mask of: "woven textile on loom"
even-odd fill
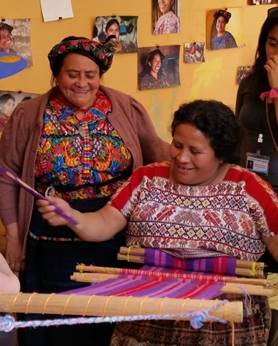
[[[221,282],[205,281],[202,282],[198,280],[189,280],[170,278],[166,279],[159,277],[127,275],[120,275],[116,278],[111,279],[98,283],[94,283],[87,287],[64,292],[64,294],[70,294],[95,295],[108,296],[112,295],[114,296],[159,297],[177,298],[206,299],[211,299],[215,298],[221,294],[221,289],[225,283]],[[169,272],[169,270],[162,268],[144,266],[140,269],[144,270],[162,272]],[[184,272],[180,270],[175,270],[175,272]]]
[[[224,256],[218,257],[196,258],[188,258],[184,259],[178,258],[167,253],[163,251],[156,249],[146,248],[144,252],[144,263],[148,265],[169,268],[181,269],[182,271],[211,273],[225,275],[235,275],[236,261],[235,257]]]

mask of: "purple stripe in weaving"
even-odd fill
[[[235,275],[236,258],[228,256],[217,257],[195,258],[184,258],[186,259],[177,258],[158,249],[146,248],[144,254],[144,263],[149,265],[153,265],[163,267],[181,269],[189,271],[220,274],[225,275]]]
[[[179,298],[189,296],[194,299],[211,299],[216,297],[220,294],[220,290],[224,283],[212,283],[209,285],[193,280],[189,280],[185,281],[176,279],[160,280],[156,278],[148,277],[139,277],[135,279],[125,277],[121,277],[107,280],[87,287],[65,292],[64,293],[68,294],[97,295],[108,296],[112,295],[116,296],[134,296],[141,297],[145,296],[152,297],[158,297]],[[196,291],[196,294],[192,295],[192,291]],[[130,294],[126,293],[130,291],[132,292]]]

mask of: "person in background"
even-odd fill
[[[13,95],[9,93],[5,93],[0,96],[0,136],[2,132],[12,113],[15,107],[15,99]]]
[[[12,53],[16,53],[15,52],[12,48],[13,44],[13,39],[12,35],[13,27],[10,25],[4,22],[1,22],[0,25],[0,52]]]
[[[101,85],[101,76],[110,68],[118,41],[113,38],[104,43],[86,38],[70,36],[55,45],[50,51],[48,57],[53,77],[53,88],[45,94],[28,101],[19,103],[12,115],[3,133],[0,144],[0,164],[11,170],[23,180],[42,194],[59,196],[65,199],[75,208],[81,211],[92,211],[101,208],[122,183],[128,178],[133,170],[142,164],[168,158],[168,144],[159,138],[149,117],[142,105],[130,96],[118,91]],[[77,263],[83,263],[110,266],[118,266],[117,255],[118,249],[124,242],[124,236],[122,232],[113,239],[100,243],[84,242],[67,227],[56,228],[50,227],[42,218],[31,195],[23,189],[19,188],[1,176],[0,185],[0,216],[7,230],[7,241],[6,258],[13,271],[21,271],[22,292],[60,292],[80,286],[69,279]],[[110,323],[92,326],[61,327],[32,329],[20,331],[20,345],[89,345],[107,345],[113,327]]]
[[[117,191],[108,204],[96,212],[82,214],[63,200],[55,198],[51,200],[77,221],[77,226],[69,226],[78,236],[89,241],[102,241],[112,238],[123,228],[127,226],[126,237],[127,246],[158,248],[180,258],[192,257],[192,251],[200,257],[213,257],[221,254],[234,256],[238,259],[256,261],[267,246],[278,262],[278,198],[267,183],[254,173],[237,165],[240,131],[233,112],[221,102],[197,100],[183,105],[175,112],[171,127],[172,141],[170,148],[170,162],[157,163],[138,168],[124,185]],[[234,331],[230,324],[208,322],[199,330],[193,329],[187,321],[151,321],[119,323],[114,332],[111,345],[115,346],[136,345],[167,345],[194,346],[198,345],[215,346],[226,346],[231,345],[234,332],[234,345],[261,346],[266,345],[270,322],[270,312],[266,297],[254,296],[248,302],[244,295],[221,295],[219,299],[242,300],[244,308],[243,323],[234,323]],[[45,200],[38,200],[39,210],[50,224],[54,226],[69,225],[67,221],[55,212],[55,207]]]
[[[175,1],[176,0],[155,0],[157,3],[158,8],[161,15],[155,23],[154,34],[165,34],[178,33],[180,30],[180,23],[179,18],[174,12],[173,8]]]
[[[163,71],[162,66],[163,61],[165,57],[162,53],[159,48],[149,52],[146,57],[144,63],[144,69],[141,75],[139,75],[139,83],[140,89],[147,89],[164,88],[169,86],[167,79],[167,77]]]
[[[215,25],[216,33],[212,38],[211,45],[211,49],[215,50],[218,49],[233,48],[237,47],[237,44],[232,34],[229,32],[225,30],[226,25],[229,21],[231,16],[231,13],[225,10],[219,10],[214,13],[214,20]]]
[[[120,36],[120,25],[119,21],[115,18],[111,18],[106,24],[105,29],[105,33],[106,37],[113,36],[115,36],[118,41],[119,39],[119,45],[117,49],[117,52],[131,52],[135,51],[136,48],[134,43],[131,41],[127,42],[124,38],[127,36],[125,35],[121,37]]]
[[[26,68],[27,66],[27,62],[25,58],[16,52],[13,48],[14,42],[12,32],[14,28],[10,25],[4,22],[0,22],[0,78],[4,78],[14,74]]]
[[[117,19],[113,18],[106,23],[105,30],[106,37],[113,35],[115,36],[117,40],[119,40],[120,34],[120,25]]]
[[[248,153],[255,153],[259,150],[261,155],[265,157],[265,159],[268,164],[268,171],[261,176],[270,183],[277,195],[278,191],[278,87],[278,7],[274,7],[269,9],[267,17],[261,28],[256,53],[255,61],[250,73],[239,85],[236,102],[236,116],[244,134],[241,149],[241,162],[242,166],[247,166]],[[267,250],[264,255],[260,260],[266,262],[268,271],[278,273],[278,268],[277,263]],[[273,321],[271,333],[278,330],[278,310],[273,311]],[[259,96],[268,90],[273,90],[273,98],[263,99]],[[277,331],[276,342],[270,345],[278,345],[278,332]],[[262,143],[258,143],[259,134],[261,135]]]

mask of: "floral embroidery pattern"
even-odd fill
[[[117,131],[113,128],[106,115],[111,111],[111,105],[110,101],[103,93],[99,91],[94,105],[87,110],[77,111],[73,106],[65,104],[59,97],[51,98],[47,106],[44,117],[44,125],[39,145],[37,151],[37,155],[35,167],[36,187],[43,194],[47,187],[51,185],[55,187],[63,187],[64,192],[56,195],[64,198],[69,201],[73,199],[82,199],[98,197],[109,196],[116,190],[119,185],[117,179],[131,166],[131,154],[124,144]],[[116,182],[109,185],[104,183],[112,179]],[[105,185],[100,188],[95,187],[100,184]]]

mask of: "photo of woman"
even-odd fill
[[[105,16],[100,16],[96,18],[94,25],[92,37],[100,41],[100,42],[104,42],[110,36],[115,36],[119,41],[119,47],[117,52],[122,53],[129,53],[137,51],[137,17],[133,16],[111,16],[113,17]]]
[[[226,25],[229,21],[231,17],[231,13],[225,10],[219,9],[221,10],[217,10],[214,14],[214,21],[212,30],[212,34],[214,32],[212,35],[211,45],[211,49],[215,50],[216,49],[234,48],[238,46],[234,37],[230,32],[226,30]]]
[[[138,86],[140,90],[149,89],[157,89],[170,87],[180,85],[179,76],[179,46],[164,46],[162,47],[158,47],[140,48],[138,55],[138,68],[139,72],[138,77]]]
[[[0,24],[0,78],[4,78],[17,73],[21,71],[32,64],[31,54],[30,39],[30,20],[19,19],[17,20],[12,20],[2,21]]]
[[[153,0],[153,32],[155,35],[160,34],[167,34],[178,33],[180,30],[180,21],[177,15],[178,9],[178,0]]]

